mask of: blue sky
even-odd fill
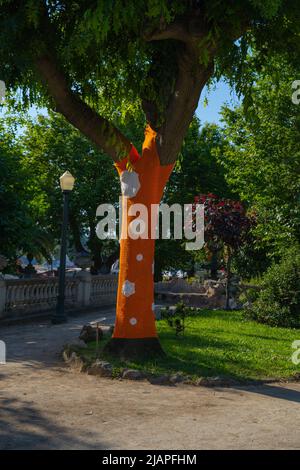
[[[200,119],[201,123],[208,122],[219,124],[221,124],[220,117],[220,112],[223,105],[226,104],[230,105],[231,107],[239,104],[239,100],[236,94],[234,93],[226,82],[221,79],[216,85],[209,90],[205,88],[202,93],[201,96],[196,113]],[[205,107],[204,102],[207,97],[208,103]]]
[[[198,107],[196,112],[202,124],[206,122],[221,124],[220,117],[220,112],[221,108],[224,104],[228,104],[232,106],[238,105],[239,101],[236,95],[225,81],[222,80],[208,90],[206,86],[201,95],[201,98],[199,102]],[[32,108],[30,112],[32,116],[36,116],[36,109]],[[203,104],[206,97],[208,101],[207,105]],[[39,112],[45,112],[45,110],[39,110]],[[0,109],[0,116],[2,114]]]

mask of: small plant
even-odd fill
[[[175,330],[176,337],[180,335],[180,334],[184,335],[185,330],[186,326],[186,321],[187,317],[194,316],[198,311],[198,309],[193,308],[185,306],[183,302],[176,303],[175,310],[172,310],[167,306],[161,310],[161,318],[167,321],[168,325]]]

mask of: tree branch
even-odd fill
[[[174,90],[170,96],[167,108],[166,107],[163,123],[157,131],[157,148],[162,166],[175,162],[182,145],[183,140],[198,104],[201,92],[208,80],[213,75],[214,65],[214,59],[220,48],[221,40],[206,41],[210,28],[203,14],[194,17],[190,16],[168,25],[161,24],[159,28],[145,35],[146,41],[154,41],[168,39],[174,39],[180,41],[182,48],[177,57],[178,73]],[[221,28],[224,34],[228,36],[232,42],[239,38],[249,26],[248,20],[241,15],[244,21],[241,21],[240,28],[233,30],[229,25],[225,24]],[[156,109],[154,103],[145,103],[146,118],[156,117]],[[200,63],[201,41],[207,52],[208,64]]]
[[[198,11],[197,16],[193,15],[187,15],[172,23],[168,24],[162,20],[159,27],[155,29],[148,29],[144,35],[144,39],[147,41],[153,41],[169,39],[175,39],[186,43],[190,43],[196,40],[200,40],[205,37],[209,30],[209,26],[205,20],[202,12],[201,16]]]
[[[213,63],[212,61],[206,66],[199,64],[199,55],[198,48],[190,47],[186,46],[178,58],[178,74],[174,91],[170,97],[168,106],[166,110],[164,122],[158,131],[156,140],[158,153],[162,165],[167,165],[175,162],[182,145],[182,143],[194,114],[198,104],[201,92],[210,77],[213,73]]]
[[[58,111],[65,116],[68,121],[78,129],[98,147],[106,153],[110,155],[115,162],[128,155],[131,148],[131,143],[121,132],[104,118],[100,116],[91,108],[75,93],[70,88],[65,76],[57,64],[55,59],[48,53],[35,59],[35,66],[43,82],[46,86],[50,95],[54,101]]]
[[[177,58],[178,72],[174,89],[169,98],[168,104],[164,114],[163,123],[157,131],[156,143],[159,156],[162,165],[167,165],[175,162],[182,145],[182,143],[199,101],[200,94],[208,79],[213,74],[213,63],[211,58],[209,66],[200,63],[200,49],[199,45],[209,32],[209,24],[206,22],[204,12],[197,11],[197,15],[189,14],[170,24],[166,24],[162,21],[159,27],[152,31],[148,30],[144,37],[146,41],[155,41],[169,39],[176,39],[182,46],[178,48]],[[147,119],[156,117],[155,106],[153,103],[145,103],[144,109],[146,112]],[[206,45],[210,50],[210,57],[213,58],[213,47]]]

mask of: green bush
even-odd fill
[[[262,288],[256,300],[252,303],[251,307],[247,310],[247,316],[258,321],[272,326],[295,327],[300,327],[300,248],[297,246],[287,251],[279,263],[271,266],[263,277]]]
[[[239,302],[243,304],[248,304],[250,305],[258,299],[260,290],[257,285],[257,288],[253,287],[254,288],[247,288],[243,290],[239,296]]]

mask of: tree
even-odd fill
[[[259,322],[275,326],[298,328],[300,327],[300,246],[296,244],[285,251],[284,255],[279,263],[273,263],[263,276],[261,285],[262,289],[258,292],[255,299],[246,311],[246,316]]]
[[[12,122],[8,119],[5,126],[4,122],[0,121],[0,205],[1,209],[0,224],[0,246],[1,254],[8,258],[10,262],[10,268],[15,267],[15,262],[18,256],[29,253],[35,256],[44,256],[48,257],[52,247],[52,241],[47,230],[41,227],[34,218],[32,209],[30,203],[30,198],[24,187],[27,175],[22,166],[22,149],[15,137]]]
[[[72,124],[116,162],[121,178],[127,178],[126,159],[130,159],[142,189],[133,197],[128,197],[129,208],[135,202],[147,206],[159,202],[165,185],[171,173],[204,86],[212,76],[230,70],[233,79],[239,78],[250,46],[254,46],[266,56],[281,44],[283,37],[297,52],[299,24],[293,0],[246,0],[222,2],[218,0],[194,0],[184,1],[155,0],[75,1],[1,1],[0,24],[1,47],[0,52],[4,80],[9,88],[22,88],[25,100],[34,101],[54,107]],[[121,355],[162,353],[157,337],[152,309],[153,295],[152,261],[154,252],[154,240],[121,240],[121,255],[117,315],[113,338],[109,345],[110,351]],[[142,105],[147,123],[141,159],[130,141],[114,124],[114,117],[131,115]],[[245,83],[239,79],[240,86]]]
[[[246,215],[245,209],[239,201],[229,199],[219,198],[215,195],[211,193],[210,194],[197,196],[195,198],[196,203],[204,204],[204,216],[205,224],[204,237],[206,246],[211,253],[216,253],[223,249],[223,254],[226,264],[226,303],[225,308],[229,310],[231,270],[231,266],[232,258],[242,245],[248,241],[248,235],[251,228],[254,224],[255,219]]]
[[[76,188],[70,200],[69,214],[70,228],[73,246],[76,252],[84,252],[83,240],[86,239],[96,269],[102,269],[105,260],[108,242],[97,239],[95,230],[96,222],[96,210],[98,205],[109,202],[116,205],[119,197],[119,186],[116,173],[106,155],[98,149],[76,129],[67,122],[62,115],[50,111],[49,116],[39,115],[36,120],[28,119],[24,123],[24,132],[20,138],[20,146],[22,150],[22,166],[26,175],[24,184],[34,214],[35,220],[52,234],[53,239],[58,241],[60,236],[60,223],[57,219],[57,215],[61,212],[62,199],[59,184],[59,178],[67,169],[73,174],[76,180]],[[112,263],[118,256],[118,242],[110,243],[109,255],[115,254],[111,261]],[[108,178],[111,184],[106,184]]]
[[[231,188],[239,194],[241,199],[257,214],[257,225],[253,233],[257,249],[267,249],[270,258],[278,259],[283,251],[300,240],[300,187],[299,183],[300,161],[299,139],[300,135],[300,107],[292,102],[292,83],[299,75],[299,67],[294,67],[285,59],[275,56],[256,78],[256,82],[252,94],[252,100],[247,109],[242,106],[232,110],[228,108],[224,109],[225,132],[228,142],[219,158],[220,163],[224,166],[226,179]]]
[[[195,115],[185,137],[183,145],[175,167],[169,180],[164,195],[164,201],[172,204],[176,202],[185,203],[192,203],[194,199],[195,194],[212,192],[224,197],[231,197],[232,193],[225,179],[225,170],[216,157],[216,155],[222,155],[227,144],[221,128],[214,124],[208,124],[200,125],[200,121]]]

